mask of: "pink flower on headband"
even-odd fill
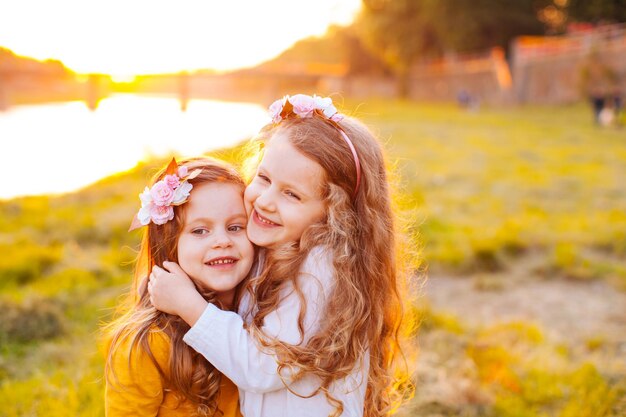
[[[312,97],[307,95],[302,94],[299,94],[289,97],[289,101],[293,107],[293,112],[297,115],[301,117],[308,117],[312,116],[313,111],[317,108],[317,104],[316,100]]]
[[[278,123],[285,118],[294,115],[303,118],[312,117],[316,112],[330,120],[337,122],[343,119],[343,116],[339,115],[335,106],[334,106],[330,97],[310,96],[303,94],[297,94],[293,96],[286,96],[273,102],[269,108],[269,113],[273,123]]]
[[[153,222],[158,225],[164,224],[174,218],[174,211],[172,206],[165,206],[151,205],[149,209],[150,217]]]
[[[174,191],[168,184],[165,180],[161,180],[154,184],[150,191],[153,203],[158,206],[167,206],[171,204],[173,200],[174,196]]]
[[[194,178],[201,173],[202,169],[197,169],[188,175],[188,168],[184,166],[178,167],[174,158],[166,169],[166,174],[163,179],[155,183],[151,188],[145,187],[144,191],[139,195],[142,205],[131,225],[129,231],[139,227],[147,225],[151,222],[158,225],[162,225],[174,218],[174,206],[184,204],[187,200],[193,187],[194,186],[187,181]]]
[[[180,185],[180,181],[179,176],[175,175],[167,175],[164,177],[164,181],[170,189],[174,190],[175,189]]]
[[[269,108],[270,116],[272,119],[272,123],[276,123],[280,122],[281,118],[281,113],[284,105],[286,101],[286,97],[277,100],[272,103]]]

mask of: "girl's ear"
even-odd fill
[[[167,270],[169,272],[176,275],[183,277],[187,277],[186,273],[177,263],[168,261],[164,261],[163,264],[163,268]]]

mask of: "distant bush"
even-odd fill
[[[496,415],[504,417],[537,417],[551,415],[557,415],[561,417],[615,417],[624,416],[618,408],[618,395],[623,394],[615,387],[611,387],[603,377],[592,364],[587,363],[570,372],[564,373],[553,372],[537,369],[531,370],[520,378],[520,386],[515,390],[504,390],[498,394],[494,407]]]
[[[0,202],[0,230],[7,232],[21,231],[26,227],[35,230],[42,230],[45,226],[46,221],[50,208],[50,196],[38,196],[36,197],[28,197],[2,202]]]
[[[32,290],[37,293],[44,296],[54,296],[62,293],[71,294],[79,292],[86,292],[98,289],[101,285],[96,274],[88,270],[75,268],[67,268],[49,275],[32,283],[27,290]]]
[[[28,342],[52,338],[64,334],[65,327],[62,309],[56,300],[36,297],[32,297],[19,304],[15,302],[7,300],[0,300],[0,315],[3,319],[0,322],[0,340],[4,341],[19,342]]]
[[[33,281],[50,270],[50,268],[60,260],[62,255],[62,249],[61,245],[45,246],[25,241],[12,244],[0,244],[0,252],[2,255],[0,258],[0,287],[4,287],[12,285],[23,285]]]
[[[407,316],[418,323],[419,327],[414,330],[413,335],[416,335],[419,330],[430,331],[434,329],[439,329],[456,334],[462,334],[465,330],[463,324],[455,317],[453,315],[440,312],[435,312],[428,304],[422,303],[420,306],[413,304],[407,312]]]
[[[537,268],[534,272],[546,277],[561,277],[575,280],[584,281],[605,278],[611,279],[622,286],[626,285],[626,269],[622,260],[614,254],[609,253],[605,254],[592,251],[587,248],[582,247],[569,243],[560,243],[555,246],[549,255],[544,265]]]

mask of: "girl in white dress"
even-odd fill
[[[183,339],[239,387],[241,412],[246,416],[383,416],[393,410],[404,393],[397,388],[410,386],[395,369],[400,356],[399,329],[403,314],[404,262],[398,251],[398,242],[389,185],[381,146],[367,128],[354,119],[339,115],[329,98],[296,95],[278,100],[269,108],[273,121],[260,132],[260,162],[245,192],[249,239],[261,248],[255,276],[248,284],[237,313],[220,310],[204,300],[175,263],[164,263],[165,269],[154,267],[148,287],[156,309],[178,315],[192,327]]]

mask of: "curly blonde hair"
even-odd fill
[[[381,145],[364,125],[352,118],[346,118],[338,124],[352,141],[360,160],[362,174],[358,193],[353,195],[356,185],[356,170],[353,156],[337,127],[320,117],[284,119],[279,125],[267,125],[258,136],[260,142],[270,141],[275,133],[285,134],[297,150],[320,165],[325,172],[323,194],[326,210],[325,220],[309,227],[299,241],[268,252],[262,273],[250,281],[246,287],[257,310],[248,311],[250,321],[248,328],[262,347],[276,352],[280,369],[297,369],[295,380],[309,374],[319,377],[322,386],[315,393],[323,393],[338,415],[343,412],[343,403],[332,396],[329,389],[332,382],[350,374],[368,351],[370,364],[365,401],[364,416],[373,417],[388,415],[413,392],[400,345],[400,328],[403,317],[405,286],[415,259],[401,250],[404,244],[397,227],[389,180]],[[304,296],[297,283],[298,272],[310,250],[317,245],[324,245],[332,254],[335,284],[320,321],[320,330],[303,345],[289,345],[263,333],[263,319],[280,304],[280,290],[286,282],[291,281],[304,306],[298,317],[299,332],[304,336],[303,323],[306,307]]]
[[[117,319],[106,326],[104,330],[110,340],[105,367],[107,382],[113,386],[119,385],[112,366],[114,352],[127,340],[131,340],[131,352],[138,348],[145,352],[155,365],[165,384],[174,390],[179,401],[188,401],[196,407],[198,415],[207,416],[222,414],[217,403],[222,374],[201,355],[183,342],[183,337],[190,327],[179,317],[158,311],[151,305],[145,279],[155,265],[162,266],[165,260],[177,262],[178,238],[184,225],[186,204],[174,207],[175,216],[173,220],[161,225],[149,223],[145,230],[136,264],[132,288],[127,300],[122,306],[123,312]],[[202,173],[188,181],[194,186],[204,183],[220,182],[232,184],[241,187],[242,194],[245,187],[244,180],[235,169],[220,161],[209,158],[195,158],[179,162],[179,166],[186,166],[190,172],[200,168]],[[169,353],[169,372],[165,372],[159,365],[150,347],[149,338],[153,331],[163,332],[169,338],[171,345]],[[205,299],[221,307],[214,292],[198,288]],[[165,172],[164,168],[155,175],[151,183],[155,183],[164,178]]]

